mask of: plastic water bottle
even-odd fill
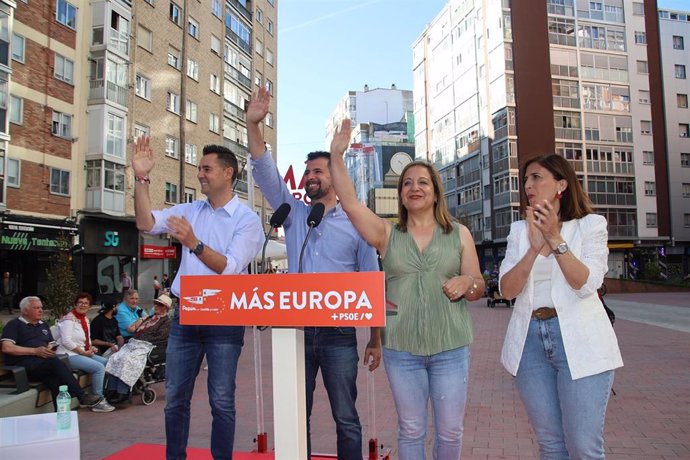
[[[68,391],[68,385],[61,385],[59,388],[59,393],[56,400],[57,410],[57,431],[65,430],[69,430],[71,425],[71,400],[72,398]]]

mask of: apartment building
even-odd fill
[[[202,2],[186,0],[49,0],[18,3],[7,32],[11,38],[13,79],[10,86],[9,147],[4,169],[10,174],[3,183],[4,223],[22,213],[26,220],[53,219],[32,230],[38,237],[28,241],[48,241],[40,231],[68,232],[75,245],[75,267],[82,288],[98,296],[120,291],[120,274],[125,271],[132,275],[144,298],[153,296],[152,276],[175,273],[180,255],[180,244],[167,235],[157,236],[140,235],[135,226],[133,202],[134,183],[130,163],[134,140],[143,135],[150,135],[157,162],[151,176],[151,198],[154,209],[202,198],[196,177],[197,165],[205,144],[225,145],[237,154],[242,168],[234,191],[245,202],[254,202],[248,186],[245,105],[256,85],[267,85],[275,94],[277,42],[277,5],[275,0],[213,0]],[[19,275],[23,291],[39,294],[46,264],[39,267],[18,266],[11,253],[1,252],[0,265]],[[276,143],[274,116],[268,117],[264,133],[268,143]],[[12,229],[3,223],[3,238]]]
[[[472,1],[451,0],[413,44],[413,84],[417,155],[426,155],[441,171],[449,209],[469,226],[478,245],[481,264],[488,267],[502,259],[511,222],[520,219],[519,166],[533,156],[554,151],[571,161],[598,211],[609,221],[609,276],[634,278],[647,266],[666,264],[665,249],[670,243],[669,182],[664,131],[650,128],[663,125],[662,91],[656,1],[622,1],[530,0],[511,10],[509,0],[486,1],[479,5]]]
[[[684,274],[688,273],[688,257],[690,253],[690,109],[688,105],[688,98],[690,94],[690,80],[687,75],[690,70],[690,11],[677,11],[659,10],[659,31],[664,95],[663,93],[665,123],[664,127],[667,141],[668,159],[670,214],[670,244],[665,247],[666,260],[669,270],[684,268]]]

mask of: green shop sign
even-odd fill
[[[9,250],[24,251],[57,251],[60,247],[61,243],[57,236],[43,234],[23,232],[5,232],[0,235],[0,248]]]

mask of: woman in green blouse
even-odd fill
[[[434,459],[460,459],[470,357],[469,345],[474,339],[466,301],[479,299],[485,289],[471,232],[463,225],[454,222],[446,207],[442,185],[438,172],[426,161],[413,161],[403,169],[398,184],[399,223],[395,224],[376,215],[358,201],[343,159],[344,152],[349,145],[351,129],[350,120],[344,120],[331,145],[331,172],[333,185],[344,209],[357,230],[380,253],[386,280],[386,301],[391,311],[381,338],[374,338],[374,343],[383,343],[383,359],[397,409],[399,428],[398,447],[400,460],[418,460],[426,458],[424,450],[427,425],[427,404],[431,397],[435,429]]]

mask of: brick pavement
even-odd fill
[[[617,372],[614,387],[617,394],[610,399],[606,428],[606,449],[608,459],[665,459],[690,458],[690,365],[690,333],[618,319],[616,329],[626,365]],[[475,342],[473,346],[468,404],[465,421],[463,459],[535,459],[538,452],[522,406],[512,385],[512,378],[500,365],[498,358],[510,310],[502,306],[491,309],[485,308],[485,300],[481,299],[470,306],[475,329]],[[139,400],[125,409],[105,414],[80,410],[81,445],[82,459],[101,459],[136,442],[164,443],[163,409],[165,396],[162,384],[156,384],[160,398],[151,406],[143,406]],[[237,451],[253,450],[256,431],[252,334],[248,328],[244,350],[240,359],[237,395],[238,420],[235,445]],[[384,370],[375,371],[376,402],[378,437],[380,442],[391,448],[395,459],[396,425],[395,411]],[[207,401],[205,374],[202,370],[198,379],[192,406],[192,421],[189,443],[191,447],[208,448],[211,416]],[[325,393],[319,385],[312,421],[314,451],[334,453],[335,449],[335,431]],[[263,341],[265,417],[270,449],[272,445],[270,335],[268,331],[262,333]],[[360,394],[358,407],[364,428],[364,439],[368,439],[366,372],[362,368],[359,381]],[[656,303],[664,303],[664,295],[655,295]]]

